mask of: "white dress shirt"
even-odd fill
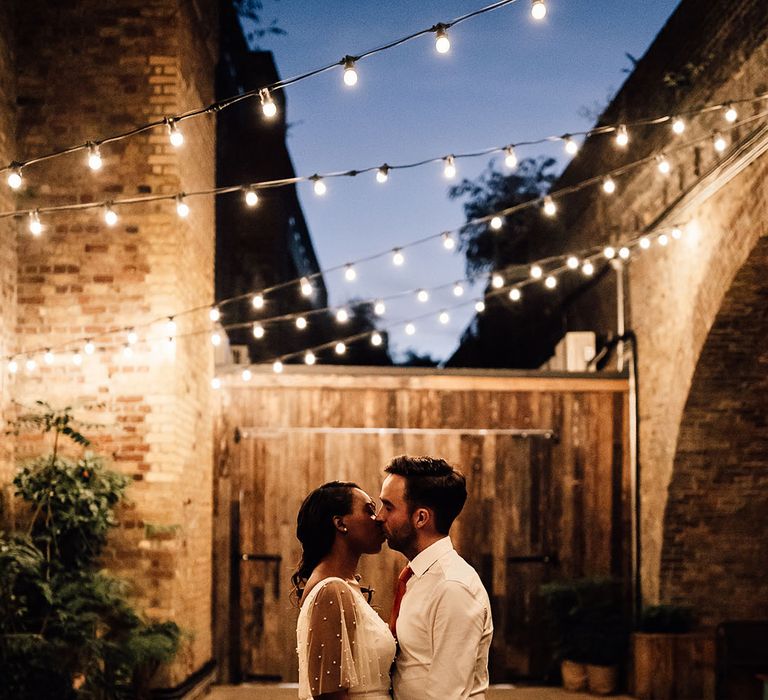
[[[423,549],[409,564],[414,574],[407,583],[396,625],[399,648],[393,680],[394,700],[483,700],[488,686],[488,655],[493,629],[489,598],[477,573],[454,549],[448,536]]]

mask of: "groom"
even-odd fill
[[[465,477],[441,458],[400,456],[392,460],[387,467],[380,497],[382,505],[377,518],[382,524],[390,547],[406,556],[409,561],[399,578],[390,624],[399,646],[393,677],[394,700],[435,700],[484,699],[488,683],[488,655],[493,629],[489,598],[476,571],[454,549],[449,534],[450,527],[463,508],[467,495]]]

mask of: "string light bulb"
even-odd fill
[[[340,342],[337,342],[334,348],[336,354],[339,355],[343,355],[346,351],[346,345],[344,342],[338,341]]]
[[[354,267],[351,263],[345,265],[345,279],[350,282],[355,280],[357,278],[357,274]]]
[[[591,276],[594,272],[594,266],[591,261],[587,260],[582,266],[582,273],[586,276]]]
[[[7,184],[11,189],[16,190],[20,188],[22,184],[22,171],[20,166],[15,166],[10,168],[9,173],[7,177]]]
[[[178,216],[182,218],[187,218],[190,212],[190,208],[184,200],[184,196],[180,193],[176,198],[176,211]]]
[[[602,185],[603,191],[607,194],[613,194],[616,189],[616,185],[614,180],[609,176],[603,179]]]
[[[221,316],[220,310],[216,307],[212,307],[209,311],[209,317],[212,322],[218,322]]]
[[[737,120],[738,116],[737,110],[730,103],[724,106],[725,111],[724,116],[727,122],[733,123]]]
[[[544,199],[543,206],[543,211],[546,216],[550,217],[554,217],[557,211],[557,206],[551,196],[547,195]]]
[[[283,372],[284,367],[282,362],[278,360],[274,362],[273,363],[272,368],[274,373],[279,374]]]
[[[313,287],[308,278],[304,277],[300,279],[300,286],[301,292],[304,297],[310,297],[313,293]]]
[[[387,182],[389,175],[390,167],[386,164],[384,164],[378,168],[376,172],[376,179],[378,183],[383,184]]]
[[[177,148],[183,145],[184,141],[184,136],[178,127],[174,119],[169,118],[167,121],[167,126],[169,134],[169,141],[174,148]]]
[[[606,246],[603,251],[603,254],[605,258],[610,260],[614,258],[616,254],[616,249],[611,246]]]
[[[491,281],[492,287],[498,289],[504,286],[504,278],[499,274],[494,274]]]
[[[211,342],[214,347],[217,347],[221,345],[222,340],[221,335],[219,332],[215,331],[211,334],[210,338]]]
[[[171,338],[175,336],[177,332],[177,324],[172,316],[167,318],[168,319],[165,325],[166,335]]]
[[[630,248],[626,246],[622,246],[619,250],[618,253],[619,257],[623,260],[628,260],[631,254]]]
[[[49,366],[53,365],[55,361],[55,357],[53,352],[49,349],[46,349],[43,358],[44,363]]]
[[[626,125],[623,124],[618,127],[615,139],[617,146],[622,147],[622,148],[627,146],[629,142],[629,137]]]
[[[680,227],[676,226],[671,229],[671,237],[675,240],[680,240],[682,237],[682,231]]]
[[[557,284],[557,279],[555,276],[549,275],[545,280],[545,287],[550,290],[556,288]]]
[[[105,223],[109,226],[115,226],[118,221],[118,216],[117,214],[110,204],[106,204],[104,208],[104,217]]]
[[[664,175],[668,175],[671,170],[671,166],[668,160],[664,154],[660,154],[662,155],[657,156],[657,167],[660,173]]]
[[[405,333],[410,336],[414,335],[416,331],[416,326],[412,323],[407,323],[405,327]]]
[[[339,308],[336,313],[336,321],[340,323],[346,323],[349,319],[349,315],[348,311],[344,308]]]
[[[572,270],[578,269],[579,265],[579,261],[577,257],[575,256],[569,256],[566,262],[568,268]]]
[[[663,233],[658,236],[658,242],[662,247],[666,247],[667,246],[669,242],[669,237],[665,234]]]
[[[26,360],[25,365],[26,370],[31,373],[32,372],[37,368],[37,364],[35,360],[32,358],[30,358]]]
[[[221,387],[221,382],[220,378],[216,377],[215,377],[211,379],[211,388],[214,390],[219,390]]]
[[[401,249],[397,248],[393,250],[392,262],[396,266],[403,266],[405,259]]]
[[[494,216],[490,221],[490,227],[494,230],[500,230],[503,225],[503,221],[502,217],[498,216]]]
[[[18,370],[18,364],[16,360],[10,360],[8,363],[7,368],[9,373],[12,374],[16,374]]]
[[[647,250],[651,246],[651,242],[647,236],[643,236],[639,241],[639,245],[643,250]]]
[[[378,316],[382,316],[386,311],[386,306],[384,302],[380,300],[377,300],[374,305],[374,313]]]
[[[418,301],[422,303],[426,303],[429,299],[429,295],[427,291],[423,289],[419,289],[417,293],[417,297]]]
[[[566,153],[572,156],[578,152],[579,148],[578,144],[570,135],[566,134],[562,138],[564,142],[564,149]]]
[[[131,345],[127,343],[123,345],[122,353],[123,357],[127,359],[132,357],[133,355],[133,349]]]
[[[540,279],[543,275],[543,271],[541,267],[537,263],[530,268],[530,274],[531,278],[536,279]]]
[[[515,287],[510,290],[508,295],[510,300],[515,302],[520,301],[522,297],[522,293],[520,289]]]
[[[90,143],[88,147],[88,165],[91,170],[96,171],[100,170],[103,164],[102,158],[100,152],[99,146],[94,143]]]
[[[72,361],[75,366],[81,366],[83,361],[82,354],[81,356],[80,352],[77,351],[73,353],[72,357]]]
[[[686,128],[685,121],[680,117],[674,117],[672,124],[672,129],[675,134],[679,135],[683,134]]]
[[[450,317],[447,311],[442,311],[439,315],[439,322],[444,325],[448,324],[450,320]]]
[[[313,188],[314,192],[317,196],[321,196],[325,195],[327,191],[327,187],[325,183],[321,177],[316,174],[310,178],[313,182]]]
[[[511,144],[504,149],[505,157],[505,166],[510,169],[514,169],[518,163],[518,159],[514,148]]]
[[[486,306],[484,301],[482,300],[478,300],[475,304],[474,308],[475,308],[476,313],[483,313],[485,310]]]
[[[277,113],[277,107],[272,97],[268,88],[261,89],[259,94],[260,96],[262,113],[267,119],[271,119],[275,117]]]
[[[255,323],[252,328],[252,333],[255,339],[262,339],[265,334],[265,330],[263,326],[259,323]]]
[[[250,207],[254,207],[258,204],[259,200],[258,194],[253,187],[250,187],[246,190],[244,199],[247,206]]]
[[[442,236],[443,247],[447,250],[452,250],[455,248],[456,242],[452,235],[449,233],[443,233]]]
[[[716,152],[721,153],[725,150],[727,146],[727,142],[723,136],[720,132],[715,132],[713,139],[713,146]]]
[[[350,87],[355,86],[358,81],[358,76],[355,65],[355,61],[352,57],[348,56],[344,60],[344,70],[343,79],[345,84]]]
[[[250,381],[252,377],[252,373],[250,369],[246,368],[241,372],[241,377],[242,381],[246,382]]]
[[[382,344],[383,340],[381,334],[377,332],[374,332],[371,337],[371,344],[375,346],[379,346]]]
[[[43,227],[39,217],[37,209],[29,214],[29,224],[28,224],[30,233],[35,236],[39,236],[43,232]]]
[[[443,54],[448,53],[450,49],[450,41],[447,35],[446,28],[444,24],[438,24],[436,27],[436,35],[435,48],[438,53]]]
[[[459,297],[461,297],[464,293],[464,287],[460,282],[456,282],[453,286],[452,291],[454,296]]]
[[[251,302],[253,309],[262,309],[265,303],[264,298],[262,294],[255,294],[252,298]]]
[[[306,329],[307,325],[307,319],[302,316],[298,316],[300,317],[296,318],[295,323],[297,329],[302,330]]]
[[[138,334],[132,328],[127,334],[126,338],[128,345],[135,345],[138,341]]]
[[[88,340],[87,340],[84,346],[84,350],[85,354],[89,355],[93,355],[95,352],[95,345],[90,339]]]
[[[316,358],[315,354],[311,351],[307,351],[304,356],[304,363],[310,366],[314,365],[316,362]]]
[[[532,18],[538,21],[543,20],[547,13],[547,9],[544,0],[532,0],[531,11]]]
[[[444,171],[443,171],[445,179],[451,179],[455,177],[457,172],[455,164],[455,158],[452,154],[443,158],[444,166]]]

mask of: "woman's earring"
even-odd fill
[[[347,531],[348,533],[348,528],[346,526],[342,526],[342,532],[346,533]]]

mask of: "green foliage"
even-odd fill
[[[648,633],[661,633],[684,634],[692,631],[696,624],[696,619],[692,608],[688,606],[667,604],[644,607],[637,626],[638,631]]]
[[[627,654],[628,628],[626,623],[620,582],[611,579],[585,578],[547,584],[540,587],[539,592],[544,604],[545,619],[553,638],[557,661],[566,659],[578,662],[606,665],[619,664]]]
[[[128,483],[127,478],[106,468],[98,458],[88,452],[75,459],[59,454],[59,439],[63,436],[82,448],[90,444],[76,427],[69,407],[59,412],[39,401],[42,413],[22,416],[15,429],[31,428],[53,435],[53,451],[23,466],[14,479],[17,495],[30,505],[30,518],[27,532],[0,532],[0,698],[47,700],[77,698],[108,700],[146,697],[148,680],[160,664],[170,661],[179,649],[181,634],[175,622],[146,622],[131,606],[124,583],[99,570],[98,561],[110,530],[116,525],[114,510],[123,497]]]

